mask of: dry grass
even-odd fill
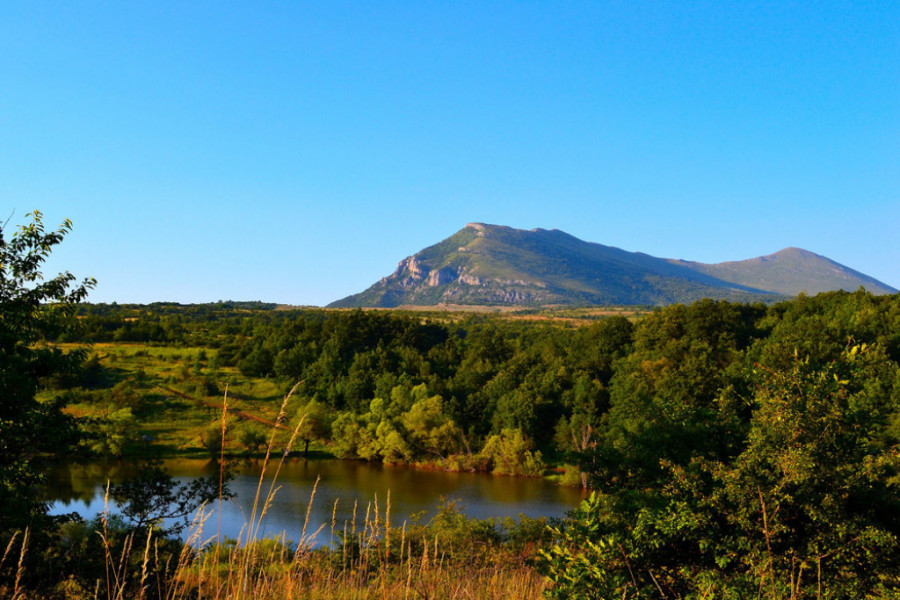
[[[277,477],[296,437],[300,422],[280,457],[275,458],[267,451],[249,519],[237,541],[222,541],[218,531],[207,532],[210,511],[203,506],[193,520],[187,542],[176,557],[161,550],[165,543],[151,532],[135,531],[118,541],[109,529],[106,513],[101,520],[101,530],[96,532],[102,542],[105,579],[94,582],[93,590],[80,586],[56,587],[63,597],[75,600],[164,600],[401,599],[540,599],[545,583],[529,562],[529,558],[499,545],[489,548],[456,548],[425,526],[392,523],[390,497],[381,505],[377,498],[364,509],[355,505],[352,518],[344,523],[336,522],[337,501],[333,509],[331,524],[308,532],[310,509],[317,493],[314,485],[298,541],[256,537],[277,492]],[[18,570],[27,551],[27,533],[10,541],[0,561],[0,569],[19,553]],[[44,597],[18,587],[21,573],[17,573],[13,590],[0,589],[0,597],[11,590],[14,600]],[[283,401],[278,423],[285,422],[285,408],[294,390]]]

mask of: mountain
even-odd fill
[[[583,241],[559,230],[521,230],[503,226],[472,223],[450,237],[401,261],[394,272],[362,292],[334,302],[329,307],[395,307],[403,305],[472,304],[540,306],[545,305],[657,305],[711,298],[745,301],[776,300],[803,290],[856,289],[862,285],[876,293],[894,293],[893,289],[871,278],[812,253],[796,249],[789,249],[767,257],[714,265],[662,258]]]
[[[869,276],[844,266],[825,257],[799,248],[790,247],[770,255],[739,261],[708,264],[678,260],[670,261],[724,281],[793,296],[802,292],[812,294],[841,289],[853,292],[861,286],[875,294],[892,294],[898,291]]]

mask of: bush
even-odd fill
[[[239,443],[249,451],[254,452],[258,452],[261,447],[266,447],[268,440],[268,436],[265,430],[258,424],[254,422],[248,422],[243,424],[239,430],[238,437]]]
[[[491,464],[494,473],[503,475],[526,476],[536,477],[541,475],[544,467],[540,451],[532,451],[533,445],[518,429],[514,430],[504,429],[500,435],[490,436],[480,454]]]
[[[733,456],[693,457],[685,464],[660,459],[658,486],[606,486],[607,494],[594,494],[556,532],[560,542],[543,554],[544,568],[554,585],[551,598],[598,598],[632,596],[747,598],[764,592],[769,598],[816,597],[847,599],[900,595],[900,499],[894,481],[900,471],[900,454],[889,421],[898,408],[891,387],[897,379],[897,369],[876,346],[850,346],[836,358],[823,362],[797,357],[785,369],[756,368],[756,386],[748,400],[754,410],[740,452]]]

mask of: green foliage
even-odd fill
[[[390,401],[376,398],[370,402],[369,411],[359,416],[344,412],[338,415],[333,424],[333,437],[335,452],[341,457],[383,461],[387,463],[409,462],[425,459],[445,460],[460,450],[460,440],[462,433],[444,411],[441,396],[429,396],[425,384],[413,387],[397,386],[392,390]]]
[[[311,400],[299,408],[294,418],[297,425],[297,437],[304,442],[304,456],[308,456],[309,444],[313,441],[323,441],[329,439],[331,434],[331,416],[326,406],[318,401]]]
[[[466,516],[463,505],[454,500],[441,499],[436,514],[426,522],[420,522],[421,514],[414,517],[411,522],[405,524],[405,534],[400,538],[391,533],[392,554],[395,558],[401,555],[398,543],[405,537],[408,552],[421,555],[425,549],[423,543],[429,543],[431,552],[435,552],[435,547],[440,548],[440,555],[450,560],[462,558],[467,564],[480,563],[493,563],[503,559],[506,552],[515,552],[518,560],[530,560],[536,553],[536,546],[551,541],[546,518],[531,518],[521,514],[515,519],[511,518],[499,519],[492,518],[480,519]]]
[[[737,453],[749,415],[746,402],[741,399],[749,383],[744,356],[757,333],[755,322],[764,312],[763,307],[748,307],[704,300],[688,307],[678,305],[659,310],[641,322],[635,332],[632,352],[618,362],[610,382],[610,409],[596,448],[583,454],[585,470],[594,473],[596,484],[606,489],[617,486],[636,488],[657,485],[663,474],[659,468],[660,459],[683,465],[696,455],[715,457]]]
[[[8,239],[0,226],[0,534],[28,525],[32,518],[42,515],[45,507],[34,495],[34,486],[41,479],[30,463],[37,452],[49,453],[65,450],[74,440],[72,423],[61,413],[57,402],[38,402],[35,398],[39,381],[66,373],[75,373],[84,353],[64,353],[47,345],[46,341],[60,335],[71,325],[76,303],[84,299],[94,281],[86,280],[75,286],[75,277],[66,272],[45,280],[40,269],[54,248],[72,228],[67,220],[55,232],[45,232],[40,212],[34,211],[29,224],[19,227]]]
[[[707,443],[694,444],[703,450],[686,459],[679,454],[660,459],[654,479],[623,477],[613,485],[599,478],[611,475],[607,466],[591,473],[605,493],[594,497],[574,514],[566,529],[557,532],[560,542],[544,555],[548,575],[554,583],[552,597],[570,597],[585,590],[600,590],[597,597],[646,596],[743,598],[762,592],[767,598],[796,597],[861,598],[889,592],[896,595],[900,574],[900,499],[895,486],[900,460],[890,421],[899,408],[892,387],[897,380],[897,368],[878,347],[853,344],[828,361],[796,355],[789,368],[755,367],[755,385],[745,398],[752,411],[737,451],[710,452]],[[642,457],[625,457],[619,468],[647,468]],[[712,432],[717,419],[711,418],[706,432]],[[694,427],[690,421],[682,421],[682,427]],[[727,404],[720,404],[721,411],[731,411]]]
[[[115,591],[106,586],[138,591],[142,586],[148,590],[167,585],[177,567],[178,559],[184,548],[180,541],[152,536],[152,553],[158,558],[145,567],[143,563],[146,535],[139,535],[128,523],[118,516],[110,515],[86,521],[75,519],[61,523],[54,529],[44,531],[40,541],[31,538],[26,550],[26,558],[35,558],[26,567],[23,585],[30,592],[20,596],[24,598],[65,598],[77,599],[99,597],[115,597]],[[106,577],[112,562],[114,556],[119,579]]]
[[[437,513],[429,523],[428,532],[433,536],[437,536],[442,542],[455,548],[468,547],[478,544],[495,544],[501,540],[501,534],[493,519],[472,519],[465,516],[460,505],[456,502],[444,500],[440,505]]]
[[[425,397],[425,386],[419,386],[413,390],[414,402],[407,412],[400,415],[400,421],[407,433],[407,437],[416,455],[443,458],[460,450],[459,443],[461,432],[452,420],[448,418],[443,408],[442,398],[438,395]]]
[[[200,442],[202,446],[214,461],[220,457],[224,440],[224,433],[221,423],[212,423],[207,426],[200,435]]]
[[[267,445],[269,437],[268,433],[260,424],[253,422],[247,422],[242,424],[238,432],[238,442],[249,451],[256,452]]]
[[[349,412],[345,412],[337,415],[332,424],[332,440],[333,438],[332,450],[338,458],[357,458],[362,456],[360,449],[364,444],[361,439],[361,430],[364,430],[356,416]]]
[[[382,427],[382,442],[391,441],[393,458],[408,454],[409,459],[476,466],[473,457],[487,436],[509,429],[519,429],[542,448],[552,443],[553,429],[544,425],[577,412],[592,427],[608,406],[608,386],[614,360],[624,353],[632,334],[632,324],[623,317],[603,318],[588,327],[572,330],[544,323],[515,322],[477,316],[450,319],[378,312],[231,310],[222,305],[171,306],[165,305],[109,307],[83,306],[82,330],[85,338],[96,341],[113,338],[117,330],[141,323],[156,324],[173,334],[167,346],[206,345],[209,369],[198,369],[200,350],[192,348],[175,354],[168,348],[148,352],[146,345],[124,368],[111,366],[121,353],[108,352],[108,385],[128,374],[138,388],[173,387],[195,398],[196,411],[206,411],[207,397],[220,396],[224,382],[251,381],[275,377],[281,381],[263,382],[279,388],[284,380],[303,381],[295,396],[325,406],[331,416],[346,411],[361,420],[376,397],[386,400],[405,412],[412,408],[412,401],[399,404],[393,397],[395,390],[427,389],[427,398],[440,397],[440,423],[436,422],[434,404],[417,417],[429,421],[423,426],[399,422],[399,413],[388,415],[391,427]],[[379,418],[369,429],[370,419],[363,419],[366,451],[361,454],[336,441],[336,452],[348,456],[368,456],[381,461],[377,446]],[[151,408],[144,412],[132,407],[141,424],[159,414]],[[251,356],[273,356],[271,370],[266,360],[253,367]],[[171,435],[155,423],[153,434],[171,439]],[[170,445],[180,447],[196,443],[196,435],[192,441],[180,439]],[[145,383],[137,383],[137,365],[145,371]],[[239,392],[242,402],[252,398]],[[244,371],[235,374],[235,364]],[[459,459],[461,451],[470,458]]]
[[[559,485],[566,486],[574,486],[587,487],[587,474],[582,471],[578,466],[567,464],[563,466],[563,472],[559,479]]]
[[[492,471],[497,474],[504,475],[527,476],[538,476],[542,474],[544,468],[540,451],[533,451],[533,446],[524,436],[520,430],[512,430],[506,429],[501,434],[490,436],[481,452],[482,456],[492,465]]]
[[[636,590],[624,571],[627,566],[623,560],[628,558],[620,552],[621,547],[613,535],[603,535],[603,524],[600,518],[602,503],[600,497],[593,492],[578,508],[571,513],[565,526],[554,526],[549,529],[557,541],[552,547],[540,551],[540,568],[551,584],[545,596],[557,600],[601,600],[623,596],[642,597],[641,591],[649,597],[650,590]]]
[[[130,407],[110,409],[100,416],[84,418],[79,421],[79,426],[82,436],[81,445],[92,454],[103,456],[122,457],[128,445],[137,439],[137,422]]]

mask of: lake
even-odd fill
[[[443,501],[455,501],[466,515],[477,518],[530,516],[561,517],[584,498],[580,489],[559,486],[545,479],[504,477],[481,473],[449,473],[350,461],[295,458],[285,462],[276,482],[277,491],[260,528],[259,537],[286,535],[288,539],[299,540],[315,482],[320,478],[309,515],[308,533],[324,526],[314,544],[330,543],[333,512],[340,530],[343,523],[352,519],[355,502],[359,522],[363,520],[368,506],[373,508],[376,500],[383,520],[389,493],[392,528],[417,517],[423,522],[433,516]],[[120,481],[140,468],[134,463],[104,462],[58,464],[47,467],[52,514],[77,513],[88,519],[103,513],[105,487],[108,480]],[[250,518],[263,462],[235,460],[236,476],[230,486],[235,498],[222,504],[221,532],[225,537],[246,539],[244,529]],[[170,473],[180,482],[219,471],[217,465],[211,461],[191,459],[172,459],[163,461]],[[204,528],[203,539],[215,536],[220,521],[215,504]],[[276,464],[269,462],[262,497],[269,488]]]

